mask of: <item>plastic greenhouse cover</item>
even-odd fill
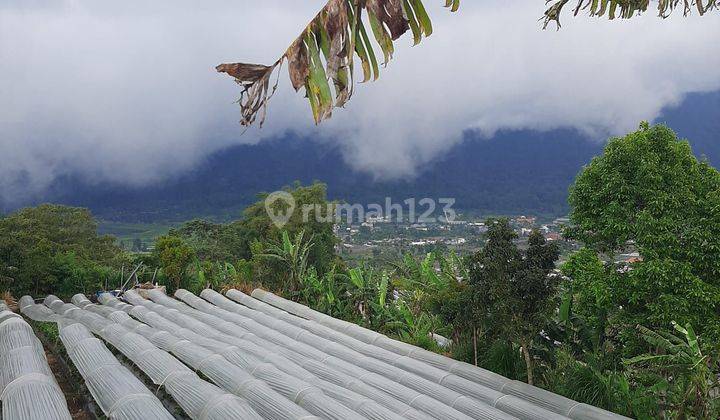
[[[557,418],[558,414],[541,408],[530,402],[495,390],[419,361],[358,340],[315,322],[290,314],[244,294],[236,290],[230,290],[226,295],[236,301],[265,315],[282,321],[284,330],[299,336],[305,331],[370,357],[364,361],[375,365],[369,369],[377,371],[382,368],[382,363],[387,363],[397,368],[396,375],[401,375],[403,371],[415,373],[427,381],[419,380],[417,376],[407,378],[408,385],[426,394],[441,396],[441,400],[455,400],[454,407],[473,416],[481,414],[480,408],[468,397],[457,398],[456,392],[486,403],[507,413],[523,418]],[[452,391],[443,393],[436,385],[440,385]],[[335,346],[335,352],[345,352],[345,360],[349,359],[345,351]],[[249,313],[246,307],[243,313]]]
[[[80,319],[95,329],[102,329],[108,337],[138,335],[152,345],[168,351],[224,388],[246,398],[263,418],[288,418],[265,410],[273,404],[271,395],[300,409],[293,401],[305,407],[306,418],[312,413],[324,418],[352,418],[347,415],[381,420],[400,417],[421,419],[434,418],[565,418],[559,413],[545,410],[560,407],[567,402],[529,393],[506,378],[479,370],[470,375],[457,372],[459,362],[453,361],[449,369],[444,369],[446,362],[412,347],[368,330],[361,331],[342,324],[338,328],[353,329],[353,335],[314,320],[304,319],[239,292],[228,293],[234,302],[213,291],[202,291],[202,299],[181,289],[175,294],[182,302],[157,291],[150,291],[148,301],[132,291],[125,296],[131,305],[110,296],[100,296],[101,305],[93,305],[83,296],[72,297],[75,305],[47,302],[53,309]],[[569,412],[572,418],[619,418],[598,409],[571,401]],[[145,346],[123,338],[128,353],[141,353]]]
[[[348,385],[348,389],[354,389],[358,391],[364,392],[368,391],[368,395],[377,396],[382,396],[376,399],[390,406],[394,405],[401,410],[395,412],[402,413],[405,417],[412,418],[428,418],[400,401],[392,399],[392,397],[368,386],[354,386],[360,382],[346,375],[334,375],[330,374],[329,378],[340,380],[335,384]],[[213,325],[215,327],[223,329],[228,333],[235,333],[252,341],[252,345],[266,349],[266,353],[274,353],[284,360],[290,360],[283,356],[279,356],[279,352],[286,350],[279,347],[252,334],[244,333],[242,329],[231,323],[224,321],[217,317],[208,314],[200,313],[198,318],[208,322],[207,326]],[[317,373],[325,374],[330,372],[327,366],[317,362],[314,366],[320,366],[323,370]],[[311,362],[315,362],[308,359],[300,359],[298,363]],[[191,308],[186,310],[194,312]],[[361,395],[355,398],[363,398]],[[289,368],[288,371],[293,371]]]
[[[168,353],[159,349],[142,336],[132,332],[128,329],[97,314],[83,309],[97,308],[108,308],[94,305],[82,295],[75,295],[72,300],[82,308],[78,311],[70,311],[71,315],[80,322],[86,322],[91,325],[106,325],[96,332],[110,343],[127,357],[157,384],[164,386],[166,390],[192,419],[210,419],[214,420],[227,419],[257,419],[261,418],[245,401],[201,379],[189,368]]]
[[[508,379],[487,370],[434,353],[396,340],[346,321],[339,320],[311,309],[303,305],[284,299],[264,290],[255,289],[250,297],[234,290],[228,292],[227,296],[252,308],[265,311],[285,320],[292,320],[297,325],[308,326],[315,322],[341,334],[331,336],[339,342],[354,345],[358,340],[371,346],[370,351],[386,350],[457,375],[460,379],[454,378],[450,387],[459,390],[466,388],[471,392],[473,386],[461,379],[489,387],[545,408],[568,416],[574,419],[620,419],[625,417],[585,404],[580,403],[539,388],[521,382]],[[534,414],[532,407],[518,405],[518,399],[510,401],[504,398],[496,405],[506,411],[515,405],[519,411],[517,415],[525,416]],[[406,361],[406,367],[413,362]]]
[[[256,412],[266,419],[306,419],[317,418],[303,408],[274,390],[264,382],[254,378],[251,374],[226,360],[223,356],[193,343],[186,339],[178,337],[167,331],[160,330],[152,327],[142,328],[137,327],[137,331],[145,335],[154,344],[171,352],[181,360],[199,371],[223,388],[246,399]],[[124,306],[117,299],[103,295],[100,300],[104,305],[120,307]],[[130,312],[135,316],[143,317],[143,307],[134,307]],[[124,321],[123,325],[136,325],[136,321],[131,319]],[[303,395],[298,395],[298,399],[302,399]]]
[[[246,375],[253,375],[279,394],[296,403],[310,412],[329,419],[360,418],[357,414],[327,397],[318,389],[289,376],[270,365],[261,362],[250,355],[242,353],[234,346],[203,337],[166,320],[156,313],[142,306],[138,306],[131,313],[139,319],[166,332],[172,332],[193,343],[197,343],[202,347],[205,354],[195,347],[189,345],[185,345],[177,351],[182,352],[186,349],[193,349],[204,358],[211,358],[203,369],[211,370],[209,374],[216,377],[222,374],[221,372],[244,371]],[[230,363],[228,356],[235,353],[234,361],[241,360],[245,363]],[[183,357],[187,359],[194,356],[187,354]],[[198,363],[196,360],[189,363]]]
[[[3,418],[10,420],[53,420],[58,419],[67,420],[71,419],[65,398],[54,377],[45,357],[43,346],[38,340],[29,324],[17,315],[5,310],[4,315],[0,315],[0,400],[2,400]]]
[[[22,296],[18,303],[21,313],[34,321],[43,322],[56,322],[61,318],[46,306],[36,304],[31,296]]]
[[[328,395],[363,415],[370,418],[393,417],[386,409],[407,418],[416,419],[426,419],[430,417],[391,396],[352,377],[329,369],[327,365],[307,358],[301,358],[297,363],[280,354],[280,350],[275,345],[243,331],[240,327],[214,316],[193,310],[183,304],[184,309],[193,313],[198,319],[177,310],[142,299],[139,303],[153,309],[167,318],[202,335],[233,345],[250,354],[273,365],[291,375],[317,385]],[[177,302],[163,294],[154,294],[155,299],[177,307]],[[309,368],[320,370],[315,372],[324,376],[323,380],[299,364],[310,364]],[[231,355],[226,353],[226,357]]]
[[[371,378],[375,378],[385,382],[386,386],[396,391],[400,390],[395,396],[403,398],[402,402],[416,409],[420,408],[426,412],[424,416],[416,410],[407,412],[407,416],[411,418],[422,418],[428,415],[437,416],[439,412],[441,418],[454,418],[463,419],[472,418],[428,396],[423,397],[431,401],[432,410],[428,411],[428,405],[423,406],[420,402],[420,394],[402,385],[360,368],[351,363],[335,358],[307,344],[296,341],[270,328],[265,327],[253,321],[215,306],[185,291],[179,291],[176,295],[193,306],[202,310],[206,314],[197,317],[208,322],[214,322],[216,327],[224,329],[228,333],[234,333],[240,336],[244,336],[262,346],[277,352],[289,358],[296,357],[294,361],[305,368],[312,369],[312,364],[302,364],[312,358],[316,368],[320,364],[325,365],[322,370],[312,372],[319,376],[326,375],[328,379],[339,377],[332,372],[338,369],[346,376],[353,376],[363,382],[366,390]],[[224,327],[229,323],[219,323],[215,320],[220,317],[239,325],[232,329]],[[513,417],[494,409],[493,418],[511,418]],[[195,309],[190,309],[186,307],[185,311],[193,316],[197,316]],[[183,305],[175,301],[174,306],[181,310]],[[379,401],[384,401],[393,397],[388,394]],[[243,327],[249,329],[252,334],[243,331]],[[151,294],[153,300],[159,296]],[[475,413],[478,418],[484,417]],[[376,389],[376,392],[385,390]]]
[[[219,351],[228,361],[252,373],[282,394],[292,399],[297,399],[297,395],[303,395],[300,404],[307,407],[309,412],[313,412],[324,418],[351,418],[359,414],[364,418],[383,420],[404,418],[397,413],[362,395],[319,379],[288,359],[281,357],[266,357],[268,352],[256,345],[221,333],[213,328],[175,310],[144,299],[136,294],[126,295],[126,299],[134,304],[144,306],[131,311],[149,323],[173,332],[210,350]],[[164,293],[162,297],[169,299]]]
[[[489,402],[476,399],[447,388],[440,383],[420,376],[415,372],[408,371],[368,354],[364,354],[354,349],[315,334],[265,313],[248,308],[228,299],[216,292],[206,289],[201,296],[234,315],[237,322],[243,322],[246,327],[253,328],[252,332],[271,329],[274,333],[272,338],[281,344],[291,345],[303,345],[325,354],[324,358],[328,364],[341,369],[351,364],[357,367],[383,376],[388,380],[396,382],[413,389],[425,395],[431,396],[451,408],[473,418],[513,418],[514,416],[493,407]],[[533,419],[553,419],[563,417],[536,407]],[[327,355],[335,357],[328,360]],[[445,417],[452,415],[448,412]]]
[[[320,367],[312,372],[318,376],[324,375],[324,379],[335,379],[352,376],[361,380],[367,389],[368,379],[376,377],[397,388],[404,390],[407,388],[399,384],[392,383],[386,379],[357,367],[350,363],[344,363],[342,371],[339,375],[332,374],[338,372],[331,362],[334,360],[342,365],[343,362],[324,353],[310,346],[297,342],[276,332],[253,323],[245,324],[247,328],[260,327],[255,330],[257,335],[246,332],[243,328],[228,322],[217,323],[218,317],[206,313],[197,317],[207,322],[211,323],[228,333],[246,337],[259,345],[277,352],[310,370]],[[236,315],[215,306],[187,292],[177,292],[184,300],[204,311],[216,313],[219,317],[224,317],[235,322],[245,322]],[[469,418],[446,405],[434,400],[434,407],[445,407],[444,418]],[[420,394],[410,390],[410,396],[402,401],[413,407],[417,408],[415,397]],[[384,401],[392,397],[388,393],[387,397],[377,400]],[[190,314],[195,310],[188,310]],[[229,324],[233,328],[227,328]],[[407,396],[407,394],[398,396]],[[382,392],[383,390],[375,389]]]
[[[73,305],[67,306],[53,295],[45,299],[46,304],[50,304],[56,312],[64,316],[59,321],[60,337],[70,358],[85,381],[86,386],[98,405],[108,418],[117,419],[138,420],[148,418],[173,419],[172,415],[166,410],[160,401],[134,374],[121,364],[100,340],[94,337],[90,330],[78,318],[80,310]]]

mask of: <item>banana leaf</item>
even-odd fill
[[[423,0],[329,0],[286,51],[275,63],[269,66],[244,63],[227,63],[216,66],[217,72],[228,73],[241,87],[241,94],[238,102],[241,109],[241,124],[248,127],[258,121],[261,127],[264,123],[268,104],[278,86],[279,76],[272,84],[273,74],[277,73],[287,60],[290,81],[296,92],[304,88],[316,125],[331,117],[333,108],[344,106],[353,94],[354,66],[355,56],[360,60],[364,82],[379,78],[380,68],[374,42],[382,52],[385,66],[391,60],[395,49],[394,43],[408,31],[412,31],[414,44],[420,43],[423,37],[430,36],[433,31],[432,24],[423,4]],[[445,0],[445,7],[454,12],[460,8],[460,0]],[[367,27],[368,23],[373,36],[372,40]]]

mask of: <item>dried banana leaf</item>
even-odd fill
[[[353,96],[354,60],[359,59],[363,76],[362,82],[379,78],[380,68],[373,39],[382,52],[385,66],[391,59],[394,52],[394,42],[407,32],[411,30],[415,45],[433,32],[432,24],[421,0],[330,0],[308,25],[277,62],[270,66],[243,63],[221,64],[216,69],[231,76],[241,87],[241,96],[238,102],[241,108],[241,125],[249,126],[258,120],[261,127],[265,119],[267,106],[277,87],[277,82],[271,86],[272,75],[287,61],[290,81],[297,92],[304,87],[316,124],[331,117],[333,108],[343,106]],[[460,0],[445,0],[445,6],[454,12],[459,9]],[[367,32],[366,22],[370,24],[373,40]]]
[[[582,10],[587,10],[591,16],[601,17],[606,16],[611,20],[617,18],[628,19],[649,9],[651,0],[572,0],[576,2],[573,14],[577,16]],[[664,19],[677,9],[682,8],[684,16],[689,16],[694,8],[701,16],[712,10],[720,10],[720,0],[656,0],[658,15]],[[551,21],[556,23],[558,30],[560,26],[560,16],[564,8],[571,0],[549,0],[545,2],[550,4],[543,17],[545,29]]]

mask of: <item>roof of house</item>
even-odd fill
[[[350,323],[326,315],[259,289],[250,296],[232,289],[224,295],[207,289],[198,296],[184,290],[177,291],[174,299],[157,290],[146,292],[147,299],[134,291],[126,292],[122,301],[110,295],[100,296],[101,305],[91,303],[84,295],[76,295],[69,304],[49,296],[43,305],[21,304],[22,313],[34,319],[59,322],[63,342],[75,348],[73,341],[89,342],[86,330],[93,333],[125,355],[157,385],[162,385],[191,418],[342,419],[513,419],[610,419],[623,417],[602,410],[393,339]],[[92,354],[77,353],[77,365],[94,359],[93,354],[106,353],[93,341]],[[86,365],[80,371],[88,384],[97,379]],[[148,400],[130,398],[121,401],[148,404]]]

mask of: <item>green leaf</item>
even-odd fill
[[[408,18],[408,22],[412,32],[414,41],[414,45],[418,45],[422,39],[422,31],[416,18],[413,10],[408,0],[403,0],[403,6],[406,14]]]
[[[383,273],[379,287],[379,298],[378,296],[379,304],[381,307],[385,307],[387,291],[389,279],[386,273]]]
[[[433,29],[431,21],[421,0],[411,0],[413,8],[417,17],[423,32],[427,38],[429,36],[433,33]]]
[[[351,281],[356,288],[360,289],[364,288],[364,283],[365,283],[361,272],[359,268],[354,268],[349,271]]]
[[[460,0],[453,0],[453,3],[451,9],[452,12],[456,12],[459,10],[460,4]]]
[[[373,33],[384,54],[385,61],[384,62],[385,65],[390,61],[393,55],[394,51],[393,43],[392,39],[390,35],[387,31],[384,26],[372,12],[368,11],[369,19]]]
[[[373,73],[373,80],[377,80],[379,77],[379,67],[377,59],[369,37],[363,23],[359,21],[358,28],[361,36],[361,40],[364,45],[366,51],[372,67]]]
[[[312,31],[308,30],[306,34],[306,42],[311,61],[310,70],[310,74],[308,86],[311,94],[311,105],[315,105],[313,109],[316,123],[318,123],[330,113],[333,104],[333,100],[324,66],[319,54],[317,41]]]
[[[641,355],[628,359],[624,359],[623,362],[624,364],[629,365],[635,364],[643,362],[661,360],[672,360],[672,355]]]
[[[563,297],[561,305],[559,311],[559,319],[561,322],[570,323],[570,313],[571,309],[572,299],[573,298],[571,293],[566,293]]]

